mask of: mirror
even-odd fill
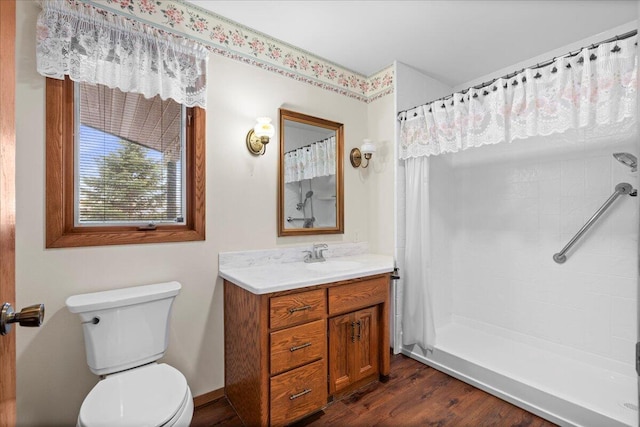
[[[329,234],[340,234],[344,232],[343,189],[343,124],[283,109],[280,109],[280,156],[279,173],[278,236]]]

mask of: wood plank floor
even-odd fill
[[[391,371],[390,380],[386,383],[373,383],[358,390],[338,401],[332,403],[322,411],[298,422],[297,426],[472,426],[517,426],[546,427],[555,425],[532,414],[445,374],[402,355],[396,355],[391,358]],[[212,426],[242,426],[241,422],[225,398],[196,409],[192,422],[191,427]]]

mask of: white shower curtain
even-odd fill
[[[403,296],[402,341],[403,345],[411,345],[416,344],[427,350],[432,349],[435,345],[435,332],[433,298],[433,285],[431,279],[430,217],[429,200],[429,158],[424,156],[416,158],[410,158],[405,161],[406,193],[405,202],[406,234],[405,270],[403,280]]]
[[[335,152],[336,152],[335,137],[333,136],[328,138],[288,152],[284,156],[284,165],[285,183],[297,182],[303,180],[317,177],[334,175],[336,173]]]

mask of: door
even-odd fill
[[[637,391],[638,397],[636,403],[639,408],[640,406],[640,298],[637,298],[636,305],[636,319],[637,331],[636,329],[637,336],[635,360],[637,379]],[[637,295],[640,295],[640,258],[639,256],[637,268],[639,268],[636,287],[637,291]],[[640,111],[640,96],[636,96],[636,111]],[[640,0],[637,0],[637,8],[639,14],[640,12]],[[640,411],[638,411],[638,425],[640,425]],[[640,54],[640,46],[637,46],[636,53]],[[638,29],[640,32],[640,23],[638,23]],[[639,129],[640,131],[640,123],[638,123]],[[638,148],[637,142],[635,147]],[[640,252],[640,245],[638,249]]]
[[[352,352],[349,350],[354,339],[353,330],[353,314],[347,314],[329,319],[328,325],[329,343],[329,394],[333,394],[345,388],[351,384],[352,368]]]
[[[329,395],[339,392],[358,381],[377,374],[379,370],[378,355],[378,307],[374,306],[330,319],[328,325],[329,337]]]
[[[358,381],[367,377],[378,373],[378,325],[377,321],[378,315],[378,307],[374,306],[354,313],[354,319],[356,327],[356,333],[354,349],[354,369],[353,382]]]
[[[15,306],[15,0],[0,0],[0,304],[8,302]],[[14,426],[16,422],[16,386],[15,333],[0,336],[0,426]]]

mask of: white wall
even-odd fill
[[[453,279],[453,320],[479,327],[495,327],[627,364],[632,372],[636,332],[638,213],[638,200],[629,196],[620,197],[568,254],[566,263],[559,265],[551,257],[562,248],[613,192],[616,183],[627,182],[638,188],[638,174],[614,160],[611,153],[621,151],[639,154],[634,139],[604,138],[595,141],[573,136],[562,141],[537,138],[468,150],[451,156],[454,180],[449,213],[454,222],[453,231],[449,236]]]
[[[575,42],[559,47],[556,49],[528,59],[524,61],[510,65],[504,68],[494,71],[489,74],[478,77],[472,80],[453,87],[453,92],[458,92],[508,74],[518,70],[531,67],[544,62],[553,58],[563,56],[570,52],[574,52],[586,46],[603,41],[621,34],[637,29],[638,25],[638,21],[632,20],[637,16],[629,16],[630,22],[610,29]]]
[[[372,184],[348,164],[348,152],[370,134],[367,117],[369,107],[365,104],[240,62],[213,55],[210,60],[207,119],[206,242],[44,250],[45,216],[45,136],[44,79],[35,71],[35,25],[38,8],[34,3],[19,1],[17,5],[17,195],[16,258],[17,306],[45,302],[47,311],[44,325],[38,329],[19,329],[17,355],[18,425],[73,425],[84,396],[98,380],[87,368],[79,318],[69,313],[64,304],[65,298],[74,294],[177,279],[184,286],[174,305],[169,351],[164,360],[184,373],[195,396],[224,387],[222,282],[217,276],[218,252],[265,248],[314,242],[367,241],[370,237],[370,188]],[[277,143],[269,143],[265,156],[253,157],[245,147],[245,135],[259,116],[271,116],[276,124],[280,107],[344,123],[345,139],[345,234],[316,237],[297,236],[277,239],[276,221],[278,150]],[[382,106],[393,96],[376,101]],[[392,135],[382,138],[392,141]]]
[[[394,255],[394,235],[395,219],[393,202],[395,193],[394,179],[395,167],[394,158],[395,160],[394,129],[395,123],[394,100],[393,95],[387,95],[368,104],[368,137],[376,144],[376,151],[366,169],[359,168],[357,172],[360,179],[368,188],[366,210],[370,212],[368,233],[370,245],[379,253],[390,255]],[[349,162],[347,168],[354,170]]]

